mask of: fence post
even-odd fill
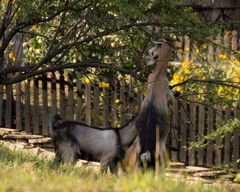
[[[65,87],[64,72],[62,71],[60,71],[60,114],[63,119],[65,118],[65,110],[66,112],[65,103]]]
[[[176,47],[178,48],[177,51],[177,56],[180,61],[182,61],[183,57],[182,59],[182,51],[183,53],[182,45],[182,41],[183,43],[182,37],[179,37],[179,41],[176,41]]]
[[[5,125],[6,127],[11,128],[12,126],[12,119],[13,105],[12,107],[13,101],[13,92],[12,85],[6,85],[6,91],[7,95],[6,100],[6,108]]]
[[[94,126],[100,127],[99,126],[99,99],[100,93],[99,88],[98,86],[94,86],[94,109],[93,114],[94,112],[93,116],[94,114],[94,122],[93,120]]]
[[[18,130],[22,130],[22,109],[21,94],[21,82],[20,82],[16,84],[16,129]]]
[[[14,55],[16,59],[15,65],[18,66],[22,66],[23,50],[23,35],[21,33],[17,33],[14,37],[13,42],[14,40]],[[22,130],[22,110],[21,93],[21,82],[20,82],[16,84],[16,118],[16,129],[18,130]]]
[[[133,115],[134,102],[133,87],[132,82],[132,78],[130,78],[130,83],[128,89],[128,91],[129,95],[128,93],[129,98],[128,99],[129,103],[128,104],[129,108],[128,109],[128,113],[131,115]],[[128,120],[129,122],[129,117]]]
[[[231,154],[231,135],[230,133],[226,133],[225,135],[224,142],[224,163],[226,164],[230,162]],[[228,121],[231,117],[231,110],[229,109],[228,108],[225,112],[225,120]]]
[[[117,90],[118,92],[117,87],[117,81],[115,80],[114,79],[113,84],[114,85],[111,93],[111,104],[112,102],[111,107],[111,125],[112,127],[116,127],[117,113],[116,106],[116,102],[115,102],[117,98]]]
[[[181,144],[180,155],[180,159],[182,162],[186,162],[187,160],[187,153],[186,149],[187,143],[187,115],[188,117],[187,110],[187,104],[185,102],[181,102],[180,108],[181,114],[181,126],[180,124],[181,130],[181,142],[180,146]]]
[[[239,163],[237,161],[239,158],[239,145],[240,131],[236,129],[234,132],[233,145],[233,157],[234,165],[235,169],[238,169],[239,167]],[[234,112],[234,117],[238,119],[239,121],[240,119],[240,101],[238,101],[236,107],[236,108]]]
[[[180,148],[178,147],[179,141],[178,143],[179,137],[179,123],[178,125],[179,117],[179,101],[175,98],[173,98],[173,103],[172,101],[173,108],[172,106],[173,115],[173,119],[172,136],[172,140],[171,142],[173,147]],[[178,152],[173,151],[172,150],[171,155],[173,161],[177,161],[178,159]]]
[[[0,126],[3,126],[3,85],[0,85]]]
[[[109,114],[109,108],[108,110],[109,106],[109,92],[107,88],[103,88],[103,127],[105,128],[109,126],[108,118]],[[107,80],[106,82],[108,82]]]
[[[125,109],[126,105],[125,98],[125,84],[124,80],[121,80],[120,85],[120,93],[121,109],[121,113],[120,111],[121,118],[120,116],[121,120],[121,126],[125,124],[125,116],[124,114],[126,113]]]
[[[57,114],[57,95],[56,91],[57,93],[56,82],[56,77],[55,72],[52,72],[51,77],[51,115],[53,115]]]
[[[85,120],[86,124],[90,126],[91,124],[91,84],[89,83],[87,84],[85,84],[85,106],[86,104],[85,113]]]
[[[189,60],[190,58],[190,40],[188,36],[185,36],[184,39],[184,52],[185,56],[184,54],[184,59],[185,59]]]

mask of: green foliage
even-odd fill
[[[240,130],[240,120],[238,119],[231,119],[233,120],[228,120],[228,121],[223,123],[218,129],[212,132],[208,135],[204,136],[203,138],[199,138],[199,140],[194,142],[190,143],[190,145],[189,149],[198,149],[205,148],[208,146],[209,142],[211,142],[215,141],[217,137],[219,137],[223,139],[224,137],[227,133],[231,134],[236,130]],[[213,144],[214,148],[218,149],[222,147],[215,144]]]

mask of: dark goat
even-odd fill
[[[56,115],[51,118],[49,126],[50,132],[52,137],[57,161],[65,163],[75,163],[78,159],[82,159],[90,161],[100,161],[102,170],[106,172],[109,165],[111,173],[117,173],[117,163],[121,161],[124,157],[125,153],[124,147],[130,146],[134,140],[137,134],[137,131],[135,127],[135,119],[132,120],[124,126],[120,128],[99,128],[86,125],[79,122],[73,121],[64,121],[57,125],[57,121],[61,119],[60,115]]]
[[[148,61],[148,65],[156,64],[154,69],[152,73],[148,76],[148,89],[135,124],[138,131],[139,143],[138,165],[143,168],[144,163],[148,168],[155,169],[155,160],[160,158],[162,167],[164,167],[164,155],[166,147],[166,143],[168,136],[169,132],[168,119],[168,108],[167,103],[169,94],[170,94],[168,81],[167,78],[166,73],[169,61],[172,53],[171,48],[168,43],[164,42],[159,42],[152,48],[148,51],[148,55],[145,57]],[[159,144],[158,151],[156,151],[156,137],[157,131],[158,129],[159,137]]]

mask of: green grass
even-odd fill
[[[30,155],[12,151],[0,145],[0,191],[22,191],[26,192],[51,191],[57,192],[58,191],[95,191],[93,192],[101,191],[106,192],[114,191],[125,192],[129,191],[142,192],[146,191],[173,192],[220,192],[229,191],[229,189],[219,189],[206,188],[199,184],[188,184],[182,181],[182,182],[170,179],[166,177],[160,176],[156,179],[153,174],[149,172],[142,174],[138,172],[126,174],[121,174],[119,177],[110,175],[103,176],[95,171],[83,168],[75,168],[71,166],[63,166],[57,167],[53,162],[41,159]]]

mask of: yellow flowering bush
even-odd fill
[[[184,59],[179,66],[172,76],[171,85],[175,85],[174,89],[181,92],[184,92],[184,95],[195,95],[196,99],[200,100],[205,101],[210,104],[215,104],[225,106],[236,106],[236,101],[240,101],[240,62],[239,51],[226,52],[223,48],[219,54],[212,53],[212,55],[207,52],[208,47],[209,46],[205,45],[200,48],[195,50],[198,50],[199,57],[191,57],[191,59]]]

